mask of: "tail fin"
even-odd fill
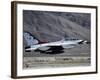
[[[28,32],[24,32],[23,34],[24,38],[26,41],[28,46],[31,46],[39,43],[39,40],[35,38],[32,34]]]

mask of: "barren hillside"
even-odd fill
[[[80,15],[78,14],[74,13],[76,14],[72,13],[74,14],[69,14],[70,15],[74,15],[73,19],[75,18],[76,20],[78,19],[80,21],[76,21],[75,22],[73,21],[68,17],[68,13],[62,13],[62,14],[58,12],[59,13],[52,12],[36,11],[30,11],[24,10],[23,13],[23,22],[24,26],[23,26],[24,31],[28,31],[29,32],[36,37],[41,41],[49,41],[49,42],[53,41],[57,41],[62,39],[66,35],[71,38],[85,39],[86,40],[90,41],[90,29],[85,28],[89,25],[91,24],[87,23],[89,24],[85,26],[85,27],[81,25],[79,25],[81,24],[77,22],[81,21],[79,22],[85,21],[84,19],[86,18],[87,19],[86,17],[88,17],[87,14],[81,14],[80,12]],[[78,15],[80,16],[78,17],[77,17]],[[89,21],[89,20],[87,21],[88,23]],[[65,16],[66,14],[67,16]],[[79,18],[81,19],[79,19],[77,18]]]

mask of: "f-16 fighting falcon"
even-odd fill
[[[28,46],[26,48],[25,46],[25,51],[28,52],[35,51],[39,51],[41,53],[52,53],[52,54],[57,52],[60,51],[58,52],[63,52],[63,49],[66,49],[64,48],[69,49],[81,44],[87,44],[91,43],[86,40],[78,39],[74,39],[70,38],[72,39],[66,38],[65,38],[59,41],[53,42],[42,42],[35,38],[33,35],[28,32],[24,32],[23,35],[26,41]]]

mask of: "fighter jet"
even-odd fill
[[[28,46],[26,48],[25,46],[25,51],[28,52],[34,51],[42,53],[52,53],[63,52],[63,51],[65,48],[68,49],[72,48],[78,45],[84,44],[88,44],[91,43],[86,40],[78,39],[69,38],[65,38],[59,41],[53,42],[43,42],[38,40],[38,39],[28,32],[24,32],[23,35],[26,41]]]

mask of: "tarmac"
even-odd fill
[[[69,49],[65,49],[62,51],[64,51],[63,53],[59,53],[59,52],[55,54],[51,53],[53,54],[43,53],[33,51],[29,52],[25,52],[25,50],[23,50],[23,55],[24,53],[23,58],[23,67],[24,69],[37,68],[56,67],[66,67],[81,66],[90,66],[91,64],[91,54],[90,49],[91,51],[90,44],[81,44],[83,45],[78,45],[73,48]]]

